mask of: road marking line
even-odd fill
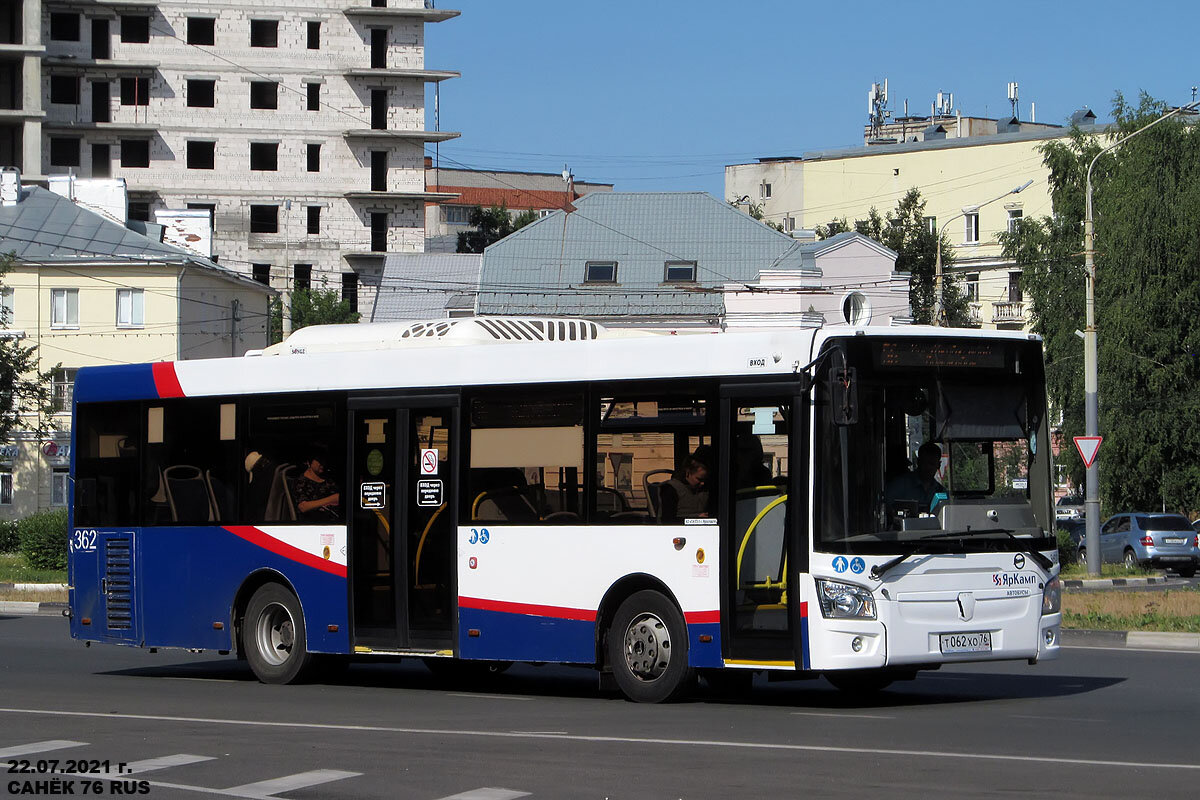
[[[33,754],[77,747],[85,746],[89,743],[67,740],[46,740],[48,741],[37,742],[0,749],[0,758],[6,758]]]
[[[440,800],[513,800],[521,797],[530,796],[530,793],[499,788],[482,788],[438,799]]]
[[[464,693],[447,693],[447,696],[456,697],[473,698],[494,699],[499,700],[522,701],[528,701],[532,699],[528,697],[492,695],[486,694]]]
[[[1109,651],[1151,653],[1171,653],[1189,655],[1195,655],[1200,654],[1200,651],[1194,651],[1174,649],[1148,648],[1123,647],[1121,646],[1114,647],[1098,646],[1076,645],[1062,645],[1062,649],[1102,650]]]
[[[855,755],[987,760],[1005,762],[1145,769],[1170,769],[1200,771],[1200,764],[1188,763],[1157,762],[1146,760],[1126,761],[983,753],[791,744],[766,742],[624,737],[591,735],[523,734],[492,730],[441,729],[323,723],[309,723],[95,712],[67,711],[43,709],[20,709],[0,707],[0,713],[79,718],[98,718],[123,721],[150,721],[227,726],[331,731],[392,733],[450,738],[537,739],[553,741],[640,745],[689,746],[698,748],[825,753]],[[222,790],[202,789],[210,792]]]
[[[513,730],[509,733],[519,734],[538,735],[568,735],[569,731],[527,731]]]
[[[213,760],[213,757],[185,754],[177,754],[132,762],[126,765],[125,771],[118,774],[138,774]],[[113,774],[111,770],[108,774]]]
[[[793,715],[822,717],[843,718],[878,719],[896,719],[892,716],[847,713],[803,712],[789,712]]]
[[[316,770],[248,784],[222,790],[223,794],[239,797],[252,798],[269,798],[276,794],[305,788],[361,775],[361,773],[336,770]]]

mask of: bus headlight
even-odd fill
[[[1045,615],[1057,613],[1061,610],[1062,585],[1060,580],[1057,576],[1046,583],[1043,593],[1042,614]]]
[[[851,584],[828,580],[817,579],[816,583],[818,598],[823,615],[827,618],[845,618],[876,619],[876,611],[873,596],[867,588]]]

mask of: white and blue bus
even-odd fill
[[[841,688],[872,689],[951,662],[1056,658],[1061,615],[1042,351],[1038,338],[1019,333],[910,327],[695,333],[609,329],[581,319],[467,318],[408,324],[313,327],[251,357],[80,369],[75,386],[70,591],[71,635],[77,639],[145,647],[237,652],[263,682],[291,683],[321,664],[378,656],[423,657],[433,669],[491,670],[516,661],[587,665],[636,701],[660,702],[685,693],[697,675],[743,686],[759,670],[775,679],[825,677]],[[936,442],[935,474],[918,475],[918,452]]]

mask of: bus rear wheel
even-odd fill
[[[618,608],[608,632],[608,660],[617,684],[626,697],[635,702],[656,703],[677,699],[689,689],[695,674],[688,666],[686,628],[682,616],[673,603],[659,592],[644,589],[631,595]]]
[[[243,635],[246,658],[253,672],[261,682],[271,684],[286,684],[296,682],[304,676],[313,659],[306,649],[306,632],[302,609],[297,598],[291,591],[276,583],[268,583],[259,588],[252,597],[247,607]]]

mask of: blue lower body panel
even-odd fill
[[[540,661],[564,663],[594,663],[596,659],[596,626],[594,621],[567,619],[471,608],[459,608],[460,654],[462,658],[515,661]],[[478,636],[470,636],[472,630],[480,631]]]

